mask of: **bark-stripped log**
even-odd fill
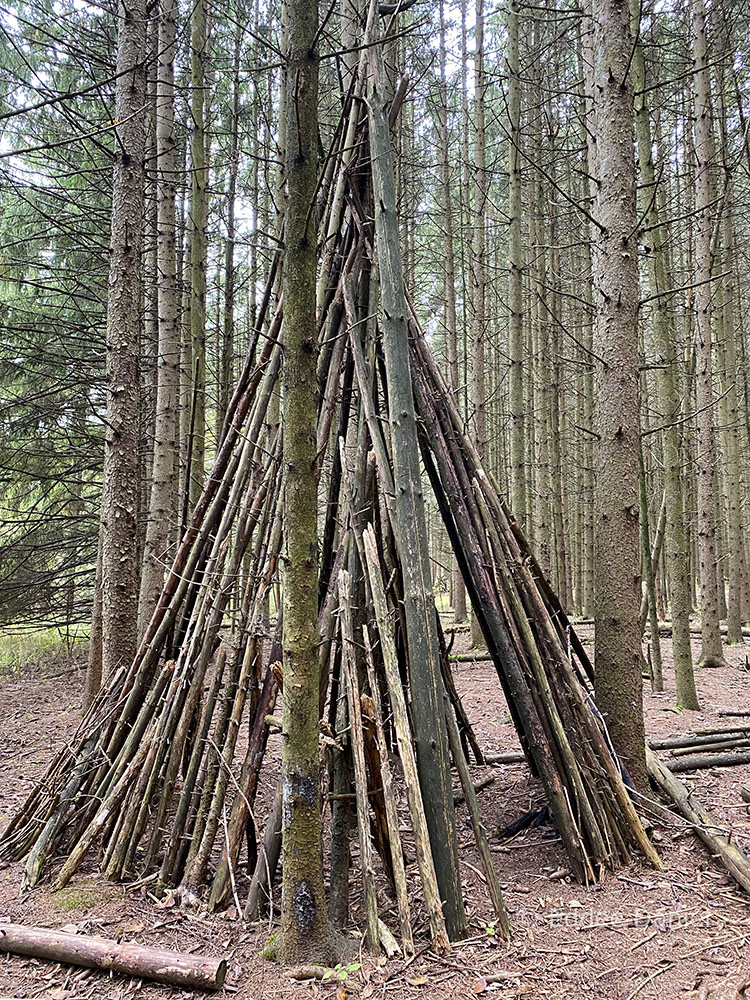
[[[93,936],[72,934],[43,928],[4,923],[0,925],[0,951],[46,959],[51,961],[110,971],[182,987],[216,990],[223,988],[227,969],[226,960],[133,944]]]

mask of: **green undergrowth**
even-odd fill
[[[48,667],[68,661],[80,659],[88,639],[88,628],[81,626],[74,626],[67,630],[55,627],[35,629],[11,627],[0,630],[0,676],[17,673],[27,666],[37,666]]]

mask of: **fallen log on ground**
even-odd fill
[[[708,755],[698,755],[678,758],[665,762],[665,766],[673,773],[717,767],[737,766],[750,763],[750,752],[731,752]]]
[[[693,753],[697,750],[704,754],[715,754],[719,751],[735,751],[741,748],[746,748],[750,746],[750,738],[746,737],[719,740],[702,744],[688,744],[681,747],[677,747],[672,750],[673,757],[682,757],[687,756]]]
[[[490,775],[485,777],[473,784],[473,788],[475,794],[493,784],[496,780],[494,775]],[[454,793],[454,804],[457,805],[465,801],[465,793],[462,791]]]
[[[67,964],[110,971],[182,987],[216,990],[223,988],[227,968],[226,960],[127,943],[119,943],[115,940],[2,922],[0,926],[0,951],[29,956]]]
[[[510,764],[523,763],[526,759],[522,751],[511,751],[509,752],[489,753],[484,755],[484,764],[491,765]]]
[[[692,826],[697,835],[744,890],[750,893],[750,858],[734,844],[730,842],[706,810],[697,801],[691,790],[671,773],[667,766],[651,751],[647,749],[647,769],[652,782]]]
[[[734,744],[742,740],[750,739],[750,730],[744,729],[733,729],[727,731],[719,730],[711,733],[702,731],[659,739],[649,740],[649,745],[652,750],[671,750],[691,748],[708,748],[717,749],[723,744],[728,742]]]

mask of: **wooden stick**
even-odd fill
[[[728,840],[710,815],[696,799],[693,793],[683,782],[676,778],[651,750],[647,748],[646,755],[648,773],[652,782],[674,805],[686,820],[690,823],[698,836],[743,889],[750,894],[750,858],[739,848]]]
[[[342,667],[345,678],[349,711],[349,719],[356,800],[363,886],[367,924],[367,945],[372,952],[379,951],[379,937],[377,903],[375,888],[365,761],[364,738],[361,715],[358,680],[353,654],[354,635],[351,611],[350,588],[350,575],[345,569],[339,572],[339,595],[342,648]]]
[[[368,680],[370,688],[377,742],[381,764],[381,773],[385,803],[385,810],[389,831],[392,865],[403,948],[405,954],[409,955],[414,953],[414,948],[404,860],[399,829],[399,819],[391,769],[384,729],[380,693],[367,626],[363,626],[363,640]]]
[[[0,925],[0,950],[16,954],[27,955],[56,962],[99,969],[183,987],[218,991],[224,984],[227,968],[225,960],[126,943],[104,938],[7,923]]]
[[[403,692],[378,555],[374,529],[369,524],[363,533],[368,574],[393,714],[398,744],[401,757],[415,838],[415,846],[423,884],[423,888],[433,944],[439,955],[451,951],[440,900],[414,752],[412,744],[405,699]]]
[[[445,707],[447,730],[452,756],[460,778],[463,791],[472,824],[475,839],[487,880],[490,897],[499,923],[501,936],[508,941],[511,936],[509,919],[498,877],[495,869],[470,772],[462,749],[457,725],[450,706],[446,698]]]
[[[281,852],[281,825],[283,802],[282,792],[280,786],[276,792],[266,823],[262,844],[257,859],[248,894],[244,914],[245,920],[252,921],[259,919],[264,903],[272,903],[272,886]]]

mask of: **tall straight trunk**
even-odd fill
[[[220,435],[231,393],[235,330],[235,248],[236,232],[235,207],[239,156],[240,74],[240,62],[243,33],[244,5],[238,17],[235,33],[233,58],[231,138],[228,169],[229,173],[227,195],[227,233],[224,264],[225,277],[224,298],[224,317],[219,360],[219,380],[216,418],[217,440]],[[257,160],[254,160],[254,172],[257,180]],[[257,247],[253,248],[253,261],[257,256]],[[256,206],[256,232],[258,227]],[[257,196],[257,183],[254,190]]]
[[[743,595],[746,585],[747,570],[740,498],[742,494],[742,474],[740,458],[740,430],[738,396],[735,278],[735,245],[733,192],[728,124],[731,104],[728,95],[726,62],[722,60],[720,67],[720,109],[721,160],[725,179],[725,192],[722,219],[723,253],[723,271],[727,273],[723,281],[723,355],[722,392],[725,408],[725,417],[722,421],[725,463],[724,480],[727,502],[727,552],[728,572],[727,637],[729,643],[742,643]],[[723,31],[725,53],[732,52],[730,27],[726,22]]]
[[[140,345],[140,269],[144,204],[145,106],[146,77],[145,64],[147,19],[143,0],[120,4],[118,9],[117,74],[114,117],[119,123],[114,148],[114,158],[106,338],[107,412],[101,518],[102,552],[101,598],[102,602],[102,672],[105,680],[121,665],[131,662],[136,652],[138,591],[136,514],[138,506],[139,351]]]
[[[283,437],[284,466],[282,576],[283,598],[283,678],[282,809],[283,894],[280,957],[284,962],[330,962],[332,947],[323,879],[319,728],[320,677],[318,615],[317,463],[316,459],[317,331],[315,301],[317,238],[314,205],[317,177],[318,89],[317,4],[306,0],[287,0],[286,92],[287,96],[285,151],[286,188],[285,253],[282,282],[284,298],[282,388],[284,404]]]
[[[509,175],[508,199],[509,235],[508,256],[510,270],[508,304],[509,311],[510,405],[511,430],[510,451],[511,477],[511,496],[514,515],[527,530],[526,493],[526,425],[524,399],[524,356],[523,271],[521,228],[522,199],[521,154],[521,89],[519,35],[519,0],[510,0],[508,15],[508,57]]]
[[[487,189],[485,111],[486,84],[484,65],[484,0],[476,0],[475,11],[473,124],[474,128],[473,160],[474,176],[473,190],[474,200],[472,226],[471,291],[471,357],[470,414],[474,443],[481,457],[487,460],[487,407],[485,342],[486,332],[486,238]],[[484,641],[477,617],[472,615],[472,641],[474,646],[481,646]]]
[[[476,0],[475,19],[474,66],[474,207],[473,230],[472,289],[472,351],[471,404],[474,442],[481,457],[485,457],[487,440],[486,417],[485,355],[486,317],[486,238],[487,186],[485,116],[486,83],[484,65],[484,0]]]
[[[208,174],[205,120],[207,81],[206,65],[208,45],[206,7],[205,0],[197,0],[192,8],[191,23],[191,108],[192,126],[191,149],[190,250],[190,317],[191,369],[189,494],[191,506],[196,502],[203,485],[205,461],[206,369],[206,325]]]
[[[148,118],[144,164],[145,178],[142,272],[141,283],[143,305],[142,339],[139,362],[140,392],[138,544],[139,550],[139,564],[142,573],[146,555],[146,539],[152,470],[155,427],[158,343],[157,208],[155,171],[147,166],[154,164],[156,151],[156,69],[158,45],[158,21],[150,21],[147,30],[147,65],[146,97],[148,104]]]
[[[595,259],[595,354],[599,360],[596,373],[596,419],[597,447],[595,583],[595,662],[597,702],[606,719],[614,745],[637,786],[647,790],[641,668],[639,502],[638,494],[639,406],[638,310],[639,304],[636,195],[633,123],[633,90],[629,72],[632,47],[627,0],[601,0],[594,9],[594,112],[598,141],[598,191],[595,214],[600,228]]]
[[[176,249],[176,174],[174,128],[174,63],[176,52],[177,0],[162,0],[159,18],[156,93],[156,159],[158,314],[157,386],[150,498],[139,603],[139,633],[143,634],[161,593],[167,561],[166,554],[176,519],[178,494],[175,490],[179,435],[178,406],[180,351],[180,320]]]
[[[375,209],[375,227],[381,291],[380,318],[387,383],[389,420],[393,461],[396,530],[403,576],[404,601],[413,716],[420,784],[426,808],[432,850],[449,938],[454,939],[465,936],[466,920],[460,880],[448,741],[443,706],[444,691],[421,479],[418,438],[410,372],[406,301],[400,255],[395,183],[390,158],[390,137],[386,113],[386,87],[379,48],[373,45],[369,54],[368,110]]]
[[[696,197],[694,275],[697,283],[694,291],[695,321],[696,394],[699,460],[697,473],[698,533],[702,643],[701,663],[705,666],[724,666],[720,629],[716,550],[716,482],[713,372],[712,357],[712,275],[713,263],[712,230],[714,220],[711,177],[713,145],[711,111],[711,86],[707,47],[707,20],[704,0],[692,0],[694,88],[694,139],[696,163],[695,193]]]
[[[550,350],[549,365],[550,388],[549,397],[549,440],[551,499],[551,524],[554,542],[552,549],[556,571],[556,587],[563,609],[570,610],[568,555],[564,491],[566,484],[564,472],[563,425],[565,409],[563,380],[560,304],[559,286],[560,276],[558,241],[558,203],[551,194],[549,209],[549,224],[550,246],[548,279],[550,287],[548,293],[548,341]]]
[[[584,31],[582,35],[580,70],[583,83],[582,94],[584,125],[586,144],[586,176],[584,180],[587,207],[591,210],[593,203],[591,178],[599,177],[598,155],[593,107],[594,80],[593,29],[590,0],[584,0]],[[584,448],[586,503],[585,507],[583,589],[583,611],[586,618],[594,615],[594,552],[595,538],[594,515],[595,487],[595,451],[593,435],[587,433]],[[594,323],[592,318],[587,324],[584,345],[590,367],[585,376],[585,428],[593,430],[595,407],[594,395],[595,371],[593,352]],[[597,233],[595,224],[589,223],[589,240],[584,247],[587,274],[593,277],[597,250]],[[585,283],[584,297],[588,307],[592,305],[592,281]]]
[[[690,593],[688,547],[685,525],[683,496],[687,488],[683,481],[680,426],[681,398],[676,375],[677,362],[673,316],[667,300],[659,294],[677,283],[672,278],[666,247],[668,234],[660,223],[660,211],[649,113],[647,101],[645,67],[641,43],[637,40],[633,56],[632,73],[636,93],[635,112],[638,164],[640,181],[640,208],[647,237],[645,249],[647,260],[646,272],[650,302],[651,331],[656,352],[655,378],[659,422],[663,427],[661,434],[667,516],[665,555],[669,584],[669,599],[673,630],[672,641],[678,706],[688,709],[699,709],[695,686],[690,637]],[[630,0],[631,20],[634,38],[639,38],[640,0]]]
[[[459,380],[458,347],[457,336],[456,281],[452,195],[451,188],[450,143],[448,116],[448,95],[446,75],[446,38],[444,14],[444,1],[440,0],[439,5],[440,30],[439,37],[440,80],[439,91],[439,109],[440,171],[441,205],[445,251],[444,260],[445,310],[444,321],[448,375],[448,382],[454,393],[458,394]],[[459,623],[466,621],[466,592],[463,578],[455,558],[452,557],[452,584],[454,620]]]

